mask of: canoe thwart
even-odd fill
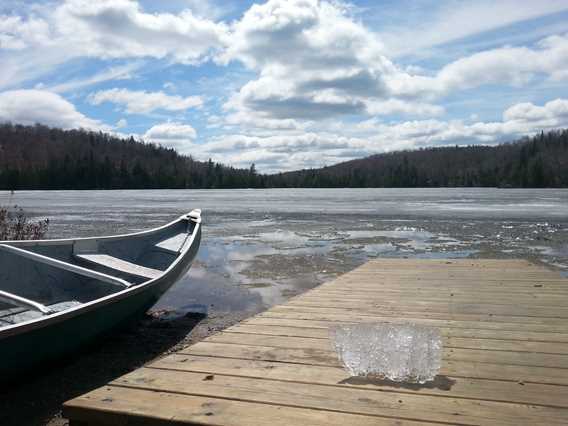
[[[26,321],[38,319],[48,315],[35,310],[31,310],[27,307],[23,310],[8,310],[0,311],[0,324],[6,326],[21,323]],[[69,300],[48,305],[44,305],[51,311],[50,314],[54,314],[60,312],[82,305],[81,302],[74,300]]]
[[[177,255],[181,250],[189,235],[188,233],[183,232],[178,234],[157,243],[155,246],[156,247],[166,252]]]
[[[6,303],[17,306],[38,311],[45,315],[48,315],[54,313],[54,311],[48,307],[42,304],[26,298],[18,296],[14,294],[4,291],[0,290],[0,300]]]
[[[75,254],[74,257],[91,264],[105,267],[113,270],[147,279],[154,279],[160,276],[164,272],[159,270],[132,263],[119,258],[104,254]]]
[[[84,276],[96,279],[110,284],[119,286],[127,289],[131,284],[124,280],[105,274],[62,261],[27,250],[16,247],[6,244],[0,244],[0,250],[6,251],[18,256],[24,257],[53,267],[65,270]]]

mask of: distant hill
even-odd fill
[[[41,125],[29,126],[5,124],[0,126],[0,190],[37,189],[196,188],[321,187],[424,187],[471,186],[492,187],[568,187],[568,130],[551,131],[537,136],[495,146],[473,146],[429,148],[381,154],[337,164],[328,167],[267,175],[258,174],[253,164],[249,169],[239,169],[212,162],[195,161],[192,157],[178,154],[175,150],[130,139],[121,139],[104,133],[81,130],[62,130]]]
[[[218,187],[233,188],[263,185],[262,177],[257,175],[254,169],[237,169],[216,163],[196,161],[190,157],[179,155],[175,150],[136,141],[132,138],[122,139],[100,132],[92,132],[84,130],[62,130],[41,125],[29,126],[5,124],[0,126],[0,189],[8,190],[25,189],[88,189],[141,188],[213,188]]]
[[[404,151],[375,155],[366,158],[349,161],[322,168],[289,172],[270,176],[267,183],[273,186],[306,187],[496,187],[568,187],[568,130],[557,130],[512,142],[493,146],[464,146],[429,148],[411,151]]]

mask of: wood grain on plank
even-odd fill
[[[311,383],[293,383],[265,379],[261,380],[241,377],[188,372],[182,375],[175,371],[170,371],[142,368],[116,380],[110,384],[156,391],[164,391],[203,397],[214,397],[244,401],[341,412],[383,417],[393,417],[409,419],[453,423],[458,415],[460,423],[473,424],[486,423],[517,425],[519,417],[535,422],[546,418],[549,423],[564,424],[568,421],[568,410],[556,408],[503,402],[472,400],[452,397],[442,398],[430,395],[400,394],[344,387],[340,392],[336,387],[324,386]],[[198,388],[194,383],[201,383]]]
[[[105,386],[65,403],[63,411],[65,417],[84,422],[89,426],[142,425],[162,426],[169,425],[217,425],[238,426],[242,425],[281,426],[297,425],[332,426],[356,425],[369,426],[417,426],[426,422],[419,422],[373,416],[368,416],[282,406],[238,401],[225,399],[183,395],[170,392],[158,392],[140,389],[130,389],[125,387]]]
[[[213,342],[206,340],[180,351],[181,354],[268,361],[293,363],[311,365],[331,366],[340,367],[340,363],[336,356],[328,350],[312,348],[294,349],[277,347],[233,344]],[[530,366],[517,364],[503,363],[476,362],[472,360],[447,359],[442,363],[441,374],[451,376],[504,380],[549,384],[568,385],[568,369],[551,367]]]
[[[304,383],[312,383],[330,386],[351,387],[382,392],[407,393],[445,397],[466,398],[493,401],[509,402],[568,408],[568,387],[553,385],[515,381],[495,380],[439,375],[434,382],[422,385],[402,384],[387,381],[362,378],[350,378],[348,373],[340,366],[319,366],[257,360],[235,359],[179,354],[173,354],[150,364],[148,368],[164,369],[226,375]]]
[[[387,316],[388,313],[378,314],[359,313],[340,311],[330,312],[298,310],[277,310],[273,309],[260,314],[255,318],[273,319],[271,320],[282,319],[311,320],[327,321],[350,322],[355,322],[359,323],[368,322],[412,323],[441,327],[490,330],[520,331],[524,330],[538,332],[565,333],[568,329],[566,325],[562,322],[556,325],[517,322],[495,321],[489,321],[490,317],[476,320],[467,319],[467,320],[452,318],[440,315],[435,316],[431,315],[423,315],[420,313],[413,313],[405,315],[396,314]]]
[[[469,336],[463,337],[454,337],[448,336],[444,330],[441,330],[443,338],[444,347],[481,349],[490,350],[521,351],[526,352],[560,354],[568,354],[568,343],[563,343],[540,341],[529,341],[523,338],[523,333],[516,333],[517,339],[511,340],[506,340],[501,338],[501,333],[493,333],[493,338],[478,338]],[[256,335],[263,335],[312,338],[328,340],[330,332],[328,328],[308,328],[288,327],[277,325],[269,326],[255,325],[250,324],[239,324],[226,329],[223,333],[240,333]]]
[[[474,362],[481,362],[499,364],[520,365],[568,369],[568,354],[548,353],[538,353],[522,351],[513,351],[506,349],[487,350],[472,348],[465,349],[457,347],[443,347],[443,360],[470,360]],[[326,351],[331,360],[336,357],[330,341],[326,339],[318,339],[299,337],[277,336],[221,332],[208,338],[207,342],[224,343],[253,346],[257,345],[263,347],[267,346],[286,349],[302,349]]]

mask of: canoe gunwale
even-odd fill
[[[23,243],[18,245],[30,246],[37,245],[66,244],[73,243],[78,240],[106,240],[104,241],[123,239],[130,237],[151,235],[173,226],[183,221],[192,221],[195,225],[188,239],[181,248],[179,255],[160,276],[129,287],[103,297],[90,301],[69,309],[46,316],[7,326],[0,330],[0,340],[36,329],[48,326],[66,320],[83,313],[98,309],[104,306],[147,290],[168,280],[169,276],[176,267],[184,261],[194,245],[200,243],[195,239],[200,232],[201,222],[200,211],[195,211],[181,216],[175,220],[159,227],[139,232],[114,236],[92,237],[67,239],[20,241],[0,241],[0,244]]]
[[[173,221],[159,227],[131,233],[106,236],[84,237],[77,238],[57,239],[29,240],[20,240],[0,241],[0,244],[5,244],[20,247],[26,247],[38,245],[44,245],[42,246],[71,244],[79,241],[110,241],[142,236],[148,236],[157,233],[170,227],[184,220],[191,220],[197,223],[201,222],[200,215],[198,218],[199,222],[192,219],[194,218],[188,215],[196,210],[183,215]]]

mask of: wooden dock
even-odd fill
[[[520,260],[433,260],[383,259],[369,262],[355,270],[172,355],[167,356],[65,404],[64,413],[73,426],[118,425],[384,425],[457,424],[462,425],[529,425],[568,424],[568,281],[555,272]],[[434,383],[427,385],[406,385],[349,377],[340,365],[328,339],[328,327],[334,324],[377,321],[400,323],[412,322],[440,328],[445,340],[442,370]]]

